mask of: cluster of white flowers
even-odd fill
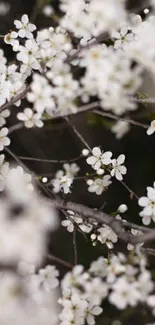
[[[152,280],[150,272],[146,269],[146,262],[144,258],[141,254],[133,255],[132,262],[129,263],[126,257],[121,252],[117,255],[112,255],[109,260],[102,257],[92,263],[88,271],[84,271],[83,265],[78,265],[73,268],[71,272],[67,273],[61,283],[63,296],[59,301],[63,307],[62,313],[60,315],[61,324],[76,324],[78,323],[83,324],[86,320],[89,325],[94,325],[94,317],[98,315],[103,311],[100,305],[104,299],[108,299],[110,303],[120,310],[124,309],[128,306],[134,307],[141,303],[147,303],[150,307],[154,302],[154,295],[152,295],[154,288],[154,284]]]
[[[141,207],[143,207],[143,209],[140,213],[141,218],[142,216],[142,221],[145,225],[149,225],[151,222],[151,218],[155,223],[155,181],[153,184],[153,187],[147,187],[147,197],[141,197],[138,202]]]
[[[93,226],[92,225],[92,224],[87,221],[83,222],[85,221],[80,217],[80,215],[74,213],[73,211],[69,210],[67,211],[68,215],[68,220],[64,220],[60,223],[65,227],[66,227],[68,232],[73,232],[77,225],[83,232],[87,233],[91,232]],[[92,222],[93,224],[93,221]]]
[[[129,123],[128,123],[124,121],[119,121],[115,123],[112,128],[111,131],[115,134],[116,138],[117,139],[121,139],[125,134],[129,132],[130,128]]]
[[[0,275],[0,282],[1,286],[0,295],[0,303],[1,307],[0,316],[2,324],[6,324],[10,325],[13,323],[18,325],[22,323],[24,325],[28,324],[33,325],[51,324],[55,324],[57,320],[57,314],[55,306],[55,300],[53,296],[47,294],[36,285],[34,281],[33,282],[27,277],[21,277],[11,272],[2,272]],[[39,299],[42,300],[42,304],[40,304]]]
[[[126,167],[123,164],[125,160],[125,155],[121,154],[117,159],[112,159],[112,152],[108,151],[103,153],[99,147],[94,147],[92,150],[92,155],[87,158],[86,161],[91,167],[95,170],[96,174],[94,179],[88,179],[87,182],[88,186],[89,184],[88,191],[90,192],[94,192],[98,195],[102,194],[103,190],[104,192],[112,182],[111,180],[111,176],[114,177],[120,181],[123,179],[123,175],[125,175],[127,171]],[[102,176],[105,172],[105,171],[109,172],[111,174],[109,175]]]
[[[61,4],[60,9],[67,13],[62,19],[61,24],[64,28],[70,31],[78,38],[84,37],[82,38],[88,39],[93,36],[97,36],[99,33],[103,33],[118,27],[120,26],[120,21],[126,21],[127,15],[125,9],[125,0],[119,0],[117,3],[113,0],[105,0],[104,2],[101,0],[91,0],[87,1],[83,0],[79,0],[75,2],[74,0],[61,0]]]
[[[61,190],[66,194],[68,194],[70,192],[70,188],[73,182],[74,178],[77,174],[79,170],[79,168],[76,163],[73,163],[70,165],[66,163],[64,165],[63,163],[64,172],[63,170],[59,170],[56,174],[54,179],[51,182],[53,186],[53,191],[56,193],[60,192]]]
[[[66,227],[67,231],[71,233],[76,229],[80,231],[80,230],[87,235],[88,234],[90,234],[90,238],[93,246],[96,246],[97,242],[99,242],[102,244],[106,244],[106,245],[109,249],[113,249],[114,245],[118,240],[118,238],[114,231],[108,226],[100,223],[99,225],[97,221],[96,221],[92,219],[84,219],[78,214],[70,210],[67,211],[68,215],[67,221],[66,219],[61,222],[62,226]],[[126,205],[125,204],[121,204],[118,208],[115,214],[114,212],[113,214],[117,220],[122,220],[122,219],[119,213],[125,213],[128,209]],[[142,233],[132,229],[131,233],[134,235],[139,235]],[[132,244],[128,244],[128,249],[131,249],[130,250],[134,248]]]
[[[39,127],[39,128],[43,126],[43,121],[41,119],[41,114],[39,113],[35,113],[29,108],[25,108],[23,113],[18,113],[17,116],[18,119],[24,122],[25,127],[30,128],[35,127],[33,126]]]
[[[59,282],[57,278],[59,273],[54,266],[47,266],[43,269],[39,270],[38,274],[34,274],[35,269],[39,267],[46,255],[47,237],[47,232],[56,230],[58,222],[56,213],[46,200],[40,197],[35,190],[32,180],[32,176],[24,172],[23,168],[19,166],[9,168],[9,163],[5,161],[5,157],[3,153],[0,157],[0,190],[4,190],[4,195],[0,200],[0,240],[1,244],[0,251],[0,263],[3,267],[5,271],[0,273],[0,304],[1,306],[0,317],[2,324],[12,325],[12,321],[16,324],[28,324],[32,325],[53,324],[55,325],[57,320],[56,300],[55,293],[52,291],[58,286]],[[13,270],[18,268],[18,274]]]
[[[150,73],[155,74],[155,62],[154,58],[155,54],[154,49],[153,43],[154,45],[154,40],[153,36],[155,28],[155,17],[153,16],[148,16],[148,17],[145,21],[141,21],[138,25],[137,23],[132,29],[135,36],[132,41],[125,44],[124,47],[125,52],[127,56],[128,56],[137,62],[144,68],[148,69]],[[149,47],[149,51],[147,50]]]
[[[101,107],[105,110],[113,110],[114,113],[120,115],[129,110],[133,110],[137,107],[135,103],[131,101],[131,97],[136,93],[142,82],[142,71],[141,67],[137,66],[131,68],[132,63],[131,59],[127,57],[126,52],[119,50],[117,51],[111,47],[107,47],[102,45],[98,45],[88,50],[82,51],[81,65],[87,67],[85,75],[81,78],[83,97],[86,93],[88,98],[91,96],[98,96],[101,101]]]
[[[58,223],[55,212],[51,209],[45,200],[43,200],[37,195],[31,182],[31,174],[25,174],[22,167],[18,166],[17,168],[9,168],[7,162],[3,163],[4,159],[4,155],[1,155],[1,179],[1,189],[5,186],[6,198],[0,201],[1,209],[1,216],[0,239],[1,243],[0,256],[0,261],[7,263],[17,263],[21,260],[24,260],[28,263],[32,263],[38,265],[40,264],[46,251],[46,234],[50,229],[53,230],[57,227]]]

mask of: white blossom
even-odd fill
[[[5,146],[9,146],[10,144],[10,139],[7,137],[8,133],[8,129],[6,128],[2,128],[0,132],[0,151],[1,151],[3,150]]]
[[[149,135],[152,135],[155,131],[155,121],[154,119],[151,123],[150,127],[148,128],[146,132],[148,136]]]
[[[42,117],[40,113],[35,113],[29,108],[25,108],[23,113],[18,113],[17,116],[18,119],[24,122],[24,124],[27,128],[31,128],[35,126],[41,128],[43,125],[43,121],[41,119]]]
[[[27,95],[28,102],[29,101],[34,104],[34,108],[38,113],[42,114],[46,108],[50,108],[51,109],[55,107],[55,106],[54,102],[52,98],[53,90],[51,86],[49,85],[47,81],[44,77],[37,74],[34,74],[33,79],[33,81],[31,85],[31,93],[30,91]]]
[[[126,168],[123,164],[125,160],[125,155],[121,154],[117,159],[113,159],[112,161],[112,165],[111,176],[115,176],[117,180],[118,179],[120,182],[123,178],[122,174],[123,175],[125,175],[127,173],[127,169]]]
[[[134,37],[133,33],[130,32],[129,34],[128,30],[128,26],[122,26],[120,32],[112,32],[112,36],[115,40],[114,47],[116,49],[123,48],[124,43],[129,42],[131,42],[134,38]]]
[[[125,277],[120,277],[112,287],[113,291],[110,295],[109,298],[109,302],[113,304],[119,309],[124,309],[129,305],[133,307],[137,305],[140,298],[140,292],[138,291],[137,284],[128,282]]]
[[[6,35],[5,34],[4,41],[6,44],[9,44],[14,47],[14,46],[18,46],[19,45],[19,41],[17,40],[18,36],[18,32],[17,34],[15,31],[13,31],[11,32]]]
[[[142,221],[145,225],[149,225],[151,221],[151,218],[155,223],[155,181],[153,184],[153,187],[147,187],[147,197],[141,197],[138,202],[138,203],[143,209],[140,213],[141,218],[142,216]]]
[[[128,123],[124,121],[119,121],[115,123],[111,130],[115,135],[116,137],[116,139],[121,139],[125,134],[129,132],[130,128],[129,123]]]
[[[89,325],[94,325],[95,323],[94,315],[95,316],[97,316],[101,314],[103,310],[101,307],[97,306],[95,306],[90,303],[87,308],[86,311],[86,320],[88,324]]]
[[[72,178],[75,177],[80,169],[78,165],[75,163],[70,164],[66,163],[62,165],[64,166],[63,167],[65,171],[67,176]]]
[[[57,193],[61,191],[61,190],[66,194],[68,194],[70,191],[70,186],[72,185],[73,179],[69,176],[67,174],[65,175],[63,171],[61,171],[61,170],[57,172],[55,176],[56,178],[52,180],[52,184],[54,188],[53,189],[54,192]]]
[[[92,154],[94,154],[86,159],[88,160],[86,160],[89,165],[91,165],[94,170],[98,170],[103,165],[107,165],[111,163],[111,161],[112,153],[108,151],[103,153],[101,151],[99,147],[94,147],[92,150]]]
[[[118,239],[117,235],[114,232],[111,228],[105,225],[98,229],[99,236],[98,234],[97,238],[99,242],[100,241],[102,244],[106,243],[106,244],[110,250],[111,249],[112,249],[114,245],[112,244],[115,243],[116,243]]]
[[[57,278],[59,276],[59,272],[56,268],[55,266],[51,265],[47,265],[44,269],[40,269],[39,272],[38,277],[39,275],[39,280],[41,281],[41,285],[45,290],[45,291],[49,292],[50,291],[54,288],[56,288],[59,284],[59,282]]]
[[[3,191],[4,187],[5,187],[6,179],[8,175],[9,171],[9,163],[7,162],[5,162],[5,157],[2,153],[0,156],[0,191]]]
[[[80,215],[76,214],[72,211],[71,210],[67,210],[67,212],[69,215],[69,216],[68,220],[64,220],[60,223],[65,227],[66,227],[68,232],[73,232],[75,227],[76,223],[78,226],[83,232],[88,233],[92,230],[92,224],[91,226],[88,222],[84,222],[82,218],[81,219]]]
[[[33,36],[32,32],[36,30],[36,26],[33,24],[29,23],[29,19],[27,15],[25,14],[21,17],[21,21],[19,20],[15,20],[14,23],[16,27],[19,31],[18,32],[19,37],[24,38],[25,38],[25,37],[29,39],[29,38],[33,38]]]
[[[88,191],[92,193],[96,193],[97,195],[101,195],[106,189],[107,191],[108,186],[112,183],[111,178],[111,176],[110,175],[107,175],[103,176],[103,178],[96,178],[94,181],[89,179],[87,182],[88,186],[89,184]]]
[[[6,109],[7,110],[2,111],[0,114],[0,127],[2,127],[5,123],[6,125],[6,118],[10,116],[10,111]]]

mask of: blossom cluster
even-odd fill
[[[147,187],[147,197],[144,197],[146,196],[140,198],[138,203],[139,203],[140,206],[144,208],[143,209],[140,213],[141,218],[142,216],[142,221],[145,225],[149,225],[151,222],[151,218],[155,223],[155,181],[153,184],[153,187]]]
[[[98,195],[100,195],[103,191],[107,189],[110,184],[112,183],[111,178],[111,176],[116,178],[116,179],[120,181],[124,178],[123,177],[122,175],[126,174],[127,170],[125,166],[123,164],[125,160],[125,155],[121,154],[117,159],[112,159],[112,152],[109,151],[105,152],[101,152],[100,148],[95,146],[92,150],[92,156],[89,156],[86,160],[89,165],[94,169],[97,175],[97,177],[95,174],[95,179],[88,179],[87,182],[88,186],[89,184],[88,191],[90,192],[94,192]],[[110,172],[110,175],[101,176],[106,172],[104,171]]]
[[[112,229],[112,228],[107,225],[99,223],[93,219],[90,218],[86,220],[82,218],[82,216],[70,210],[67,210],[68,217],[67,219],[62,221],[61,223],[63,227],[66,227],[67,231],[71,233],[75,230],[77,230],[87,235],[89,234],[93,246],[96,246],[97,242],[99,242],[102,244],[106,244],[109,250],[114,248],[114,244],[118,241],[118,238],[116,234]],[[125,213],[128,209],[128,208],[125,204],[121,204],[115,213],[113,213],[114,217],[118,220],[122,220],[120,214]],[[139,235],[143,233],[137,231],[133,229],[131,229],[131,233],[134,235]],[[135,248],[130,244],[129,243],[127,247],[130,251],[131,250]]]
[[[100,306],[105,299],[107,300],[118,309],[122,310],[129,306],[134,307],[141,303],[147,303],[149,307],[153,307],[155,302],[155,297],[153,293],[154,289],[154,284],[152,280],[151,275],[146,266],[146,262],[144,258],[141,254],[133,255],[132,262],[128,262],[127,258],[121,252],[117,255],[114,255],[108,260],[102,257],[92,263],[88,271],[85,271],[82,265],[78,265],[73,268],[72,272],[68,272],[61,283],[63,296],[59,301],[63,308],[62,312],[60,315],[61,324],[65,324],[78,323],[82,324],[86,321],[89,325],[93,325],[95,321],[94,318],[102,312],[102,308]]]
[[[74,178],[77,174],[79,170],[79,168],[77,164],[76,163],[72,163],[70,166],[68,163],[66,163],[62,166],[64,167],[64,171],[62,170],[57,171],[57,172],[54,179],[51,182],[53,186],[53,191],[56,193],[60,192],[61,189],[65,194],[68,194],[70,191],[70,186],[72,185]]]

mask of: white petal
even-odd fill
[[[150,200],[146,197],[142,197],[138,200],[138,204],[143,207],[147,206],[149,204]]]
[[[6,128],[2,128],[0,132],[0,137],[5,137],[8,133],[8,129]]]
[[[96,157],[100,157],[101,153],[101,151],[99,147],[94,147],[92,151],[93,155]]]
[[[119,157],[117,159],[117,163],[121,165],[123,162],[124,164],[125,159],[125,155],[123,154],[119,155]]]
[[[27,119],[27,118],[24,113],[18,113],[17,115],[17,119],[21,121],[26,121]]]
[[[19,20],[15,20],[14,23],[17,29],[20,29],[22,26],[22,24]]]
[[[96,157],[92,156],[91,156],[86,159],[88,160],[86,160],[89,165],[94,165],[96,163],[97,159]]]
[[[116,170],[116,174],[115,175],[117,180],[121,181],[123,178],[121,174],[118,170]]]
[[[88,314],[87,319],[86,318],[88,325],[94,325],[95,324],[95,320],[93,316],[94,315]]]
[[[149,225],[151,221],[151,217],[149,216],[144,216],[142,220],[143,224],[145,225]]]
[[[20,29],[18,33],[18,35],[22,38],[23,38],[27,35],[26,34],[24,29]]]
[[[3,138],[3,145],[5,146],[9,146],[11,142],[9,138],[8,137],[4,137],[6,138]]]
[[[129,29],[125,26],[121,28],[121,36],[125,36],[127,34],[128,30]]]
[[[125,175],[127,172],[127,168],[124,166],[119,166],[119,170],[121,174]]]
[[[98,315],[102,313],[103,309],[101,307],[97,306],[95,306],[94,308],[93,306],[92,312],[94,315]]]
[[[154,133],[155,131],[155,127],[151,127],[151,125],[147,130],[146,132],[148,136],[149,135],[150,135]]]
[[[29,20],[27,15],[25,14],[24,14],[21,19],[21,21],[24,25],[28,24]]]
[[[25,108],[24,111],[25,115],[29,118],[31,118],[33,115],[33,111],[29,108]]]
[[[149,199],[151,200],[155,200],[155,189],[151,187],[147,187],[147,194]]]

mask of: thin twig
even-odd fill
[[[64,160],[60,160],[46,159],[37,158],[29,157],[20,156],[18,157],[22,160],[32,161],[36,161],[46,163],[65,163],[74,162],[80,159],[82,159],[80,158],[84,156],[81,155],[75,158],[73,158],[66,160],[68,159]]]
[[[36,0],[30,17],[31,22],[33,22],[34,23],[40,11],[41,10],[44,3],[44,1],[42,0]]]
[[[92,111],[94,112],[92,113],[94,113],[101,116],[110,118],[116,120],[127,122],[127,123],[142,127],[146,129],[150,126],[149,125],[138,122],[133,120],[126,117],[120,117],[110,113],[104,112],[96,109]]]
[[[90,152],[91,150],[91,149],[89,145],[84,139],[75,126],[71,123],[67,117],[65,119],[67,122],[72,128],[74,132],[80,140],[85,146]]]
[[[155,256],[155,249],[149,248],[147,248],[141,247],[141,251],[146,254],[150,255]]]
[[[74,265],[71,264],[65,261],[64,260],[57,257],[53,255],[49,254],[47,256],[48,259],[55,261],[64,266],[70,269],[73,268]]]
[[[76,228],[74,228],[73,233],[73,242],[74,256],[74,265],[77,265],[78,263],[77,253],[77,249],[76,234]]]
[[[124,181],[120,181],[120,182],[127,190],[130,194],[131,195],[133,195],[138,201],[139,198],[136,193],[132,190],[130,188]]]
[[[12,134],[12,133],[21,129],[24,127],[24,123],[23,122],[19,122],[21,123],[18,123],[8,128],[8,135]]]

